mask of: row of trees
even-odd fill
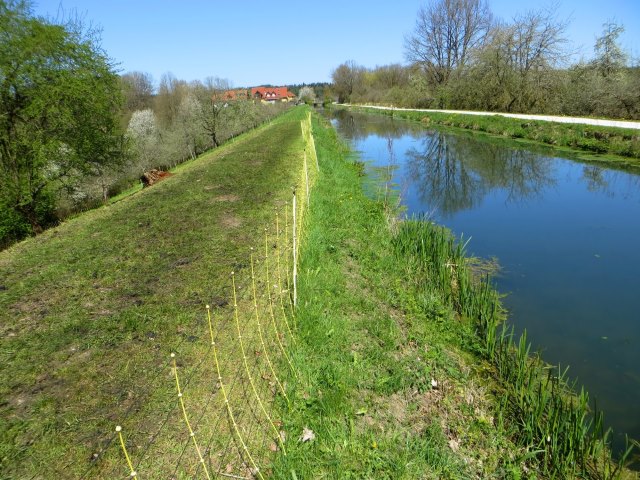
[[[142,72],[129,72],[120,77],[123,105],[119,115],[122,134],[122,161],[110,163],[92,174],[85,176],[71,188],[57,194],[56,210],[58,218],[71,212],[95,206],[137,182],[143,173],[153,169],[168,169],[184,161],[194,158],[206,150],[217,147],[227,140],[272,118],[286,108],[283,104],[265,105],[245,99],[226,100],[223,94],[231,88],[228,80],[212,77],[203,81],[188,82],[178,79],[170,72],[162,76],[156,93],[154,93],[153,79],[149,74]]]
[[[225,80],[210,78],[203,82],[184,82],[169,74],[164,75],[156,94],[151,76],[140,71],[118,76],[111,60],[101,48],[97,34],[73,19],[58,22],[36,17],[28,0],[0,0],[0,247],[41,231],[69,213],[98,204],[134,182],[148,169],[172,166],[259,124],[278,113],[278,107],[262,105],[247,101],[225,101],[220,93],[230,87]]]
[[[139,89],[131,88],[133,78],[150,78],[139,71],[123,75],[123,84],[129,109],[123,117],[128,119],[126,133],[131,159],[127,166],[128,176],[119,171],[115,177],[119,183],[129,182],[151,168],[165,168],[198,155],[208,149],[217,147],[225,141],[247,130],[255,127],[281,112],[285,104],[264,105],[245,99],[227,100],[223,94],[231,87],[227,80],[211,77],[204,81],[186,82],[167,73],[163,76],[156,96],[146,97],[147,86]]]
[[[393,65],[367,69],[351,61],[338,66],[333,73],[334,89],[339,101],[370,102],[411,107],[465,109],[531,113],[546,113],[601,116],[621,118],[640,118],[640,67],[631,65],[630,59],[619,45],[619,37],[625,28],[613,22],[605,23],[603,33],[594,45],[594,60],[568,65],[573,53],[565,36],[568,23],[558,18],[554,9],[543,9],[518,15],[510,22],[496,21],[485,0],[433,0],[419,10],[414,31],[405,38],[405,56],[409,66]]]

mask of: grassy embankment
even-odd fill
[[[437,125],[465,129],[553,147],[560,150],[566,150],[579,153],[587,160],[614,164],[623,167],[640,167],[640,130],[587,125],[516,119],[500,116],[483,116],[430,112],[408,111],[389,109],[376,109],[361,107],[348,107],[355,110],[418,121],[426,125]]]
[[[266,244],[272,270],[291,240],[273,225],[274,210],[283,211],[293,184],[300,184],[303,145],[299,122],[305,110],[296,110],[278,121],[183,167],[174,178],[106,208],[93,211],[0,253],[2,332],[0,471],[2,478],[121,478],[129,473],[112,427],[122,423],[130,455],[140,478],[206,478],[179,408],[169,352],[176,352],[186,408],[209,471],[249,477],[252,466],[238,439],[242,437],[265,476],[280,478],[514,478],[565,473],[575,465],[599,468],[583,445],[597,452],[598,444],[585,443],[579,408],[575,422],[568,395],[554,377],[549,382],[562,395],[548,395],[549,388],[536,389],[538,365],[495,332],[496,294],[470,278],[462,254],[445,231],[422,222],[389,225],[384,205],[363,195],[359,164],[346,161],[348,152],[331,129],[316,120],[315,130],[321,173],[312,195],[301,256],[296,342],[286,335],[285,320],[277,314],[279,330],[262,349],[255,338],[266,313],[289,295],[266,278],[267,264],[260,255],[265,225],[270,236]],[[222,364],[222,384],[217,379],[204,304],[214,305],[217,355]],[[246,356],[274,424],[263,419],[243,367]],[[275,453],[272,429],[285,431],[287,455]],[[229,271],[236,270],[240,322],[236,322]],[[253,308],[250,247],[255,263],[258,308]],[[222,398],[226,391],[242,436],[234,429]],[[267,352],[273,353],[277,376],[270,374],[263,360]],[[241,323],[247,356],[240,353],[237,326]],[[287,394],[275,402],[269,401],[283,384]],[[288,355],[278,355],[277,338],[284,342]],[[298,376],[289,374],[288,357]]]
[[[496,292],[469,268],[462,249],[446,230],[422,221],[396,223],[388,219],[383,203],[364,196],[360,168],[331,128],[316,121],[313,127],[320,164],[320,176],[312,194],[303,250],[297,315],[298,339],[295,357],[299,381],[293,382],[292,409],[285,419],[285,430],[302,433],[306,428],[308,441],[289,444],[287,457],[279,456],[275,469],[278,478],[586,478],[610,478],[620,473],[611,462],[602,442],[600,416],[590,428],[586,393],[575,396],[565,384],[562,373],[531,356],[525,338],[515,345],[508,331],[498,327],[504,316]]]
[[[0,399],[0,478],[124,478],[130,472],[113,427],[120,423],[133,465],[141,478],[206,478],[178,402],[175,372],[170,355],[174,351],[187,414],[209,471],[245,476],[254,467],[240,447],[239,431],[254,460],[263,468],[274,455],[273,433],[279,416],[273,397],[289,375],[282,351],[290,337],[283,317],[289,296],[275,275],[285,271],[292,239],[284,233],[285,222],[291,223],[291,187],[299,182],[304,150],[300,120],[306,116],[305,109],[295,109],[275,121],[178,168],[173,177],[107,207],[92,210],[38,236],[0,252]],[[210,303],[222,380],[218,382],[205,305]],[[231,272],[235,273],[239,309],[235,317]],[[264,359],[270,351],[271,363],[285,365],[275,377]],[[222,393],[228,397],[238,429],[231,423]],[[252,293],[252,259],[255,266],[256,298]],[[266,280],[267,254],[270,259],[270,281]],[[240,352],[239,335],[243,336],[245,355]],[[272,422],[265,420],[264,410],[270,413]],[[245,371],[251,371],[254,387]],[[262,397],[263,410],[255,396]]]

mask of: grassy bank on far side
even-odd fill
[[[631,129],[530,120],[522,120],[495,115],[487,116],[385,109],[379,109],[360,107],[349,107],[355,110],[418,121],[426,125],[437,125],[465,129],[518,140],[532,142],[575,152],[587,160],[614,164],[619,167],[640,168],[640,131]]]
[[[525,341],[519,350],[497,326],[504,317],[494,290],[469,272],[463,251],[446,230],[422,221],[399,222],[389,219],[382,203],[363,194],[362,168],[328,124],[316,119],[313,127],[321,172],[312,192],[302,249],[297,313],[298,339],[293,358],[299,379],[290,382],[292,408],[283,422],[285,430],[296,435],[288,445],[288,456],[279,456],[274,468],[275,478],[403,478],[606,478],[614,472],[601,445],[591,442],[583,410],[571,408],[574,397],[556,377],[545,388],[538,361],[529,357]],[[560,408],[552,409],[535,398],[539,384],[544,397]],[[537,383],[522,389],[522,383],[535,378]],[[578,432],[567,436],[572,427]]]

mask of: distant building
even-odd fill
[[[223,101],[244,100],[249,99],[249,92],[245,89],[238,89],[234,90],[227,90],[214,94],[213,99],[216,101]]]
[[[287,87],[253,87],[251,90],[251,98],[261,101],[265,103],[288,102],[295,99],[295,95],[291,92],[288,91]]]
[[[249,90],[245,89],[226,90],[224,91],[218,92],[212,96],[214,101],[223,101],[225,102],[237,100],[244,100],[251,99],[265,103],[288,102],[293,100],[297,97],[285,87],[254,87]]]

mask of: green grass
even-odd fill
[[[467,337],[458,335],[459,328],[470,331],[470,327],[459,323],[453,311],[440,296],[426,291],[408,294],[405,265],[397,259],[383,203],[372,200],[363,193],[361,171],[357,162],[349,161],[347,151],[330,127],[316,120],[314,131],[321,173],[312,194],[301,256],[299,295],[301,301],[297,309],[298,341],[293,356],[301,380],[291,383],[292,408],[285,420],[285,428],[292,440],[286,457],[279,456],[274,469],[276,478],[452,478],[489,477],[510,478],[508,472],[517,470],[525,451],[513,444],[497,424],[487,379],[480,374],[486,366],[475,364],[474,358],[461,347]],[[315,440],[308,442],[297,441],[305,427],[315,432]]]
[[[228,450],[233,443],[219,395],[212,400],[213,368],[204,304],[215,305],[220,354],[225,365],[223,376],[232,378],[241,363],[234,340],[229,272],[236,271],[241,305],[249,304],[249,248],[264,249],[264,228],[269,227],[273,239],[274,214],[288,204],[302,164],[303,143],[299,124],[306,111],[297,108],[275,121],[180,168],[173,177],[111,205],[85,213],[37,237],[29,239],[0,253],[0,348],[3,367],[0,372],[0,478],[117,478],[127,475],[126,463],[114,440],[114,425],[122,424],[132,456],[144,478],[168,478],[172,475],[193,475],[195,451],[183,450],[190,441],[178,409],[169,356],[175,350],[183,382],[193,381],[185,393],[200,438],[211,438],[210,445]],[[230,395],[238,399],[238,416],[249,424],[245,382]],[[250,306],[241,306],[241,319],[252,334]],[[263,264],[256,265],[260,288],[264,291]],[[256,456],[263,458],[273,455],[261,444]],[[232,461],[217,457],[214,449],[212,461]]]
[[[585,395],[574,396],[563,377],[530,354],[526,340],[515,346],[506,330],[498,328],[504,317],[494,288],[472,274],[461,244],[446,230],[423,221],[397,222],[387,216],[384,197],[377,201],[362,191],[375,191],[375,184],[363,189],[362,169],[329,126],[317,120],[313,126],[321,172],[311,197],[303,246],[297,315],[298,341],[293,357],[300,379],[290,383],[291,408],[283,425],[289,436],[288,456],[279,456],[274,467],[275,478],[610,478],[615,473],[597,424],[589,430]],[[315,438],[305,443],[298,439],[306,428],[314,432]]]
[[[525,333],[516,341],[513,337],[513,332],[504,322],[505,317],[498,295],[487,278],[478,279],[467,260],[462,243],[455,240],[449,231],[426,220],[409,220],[402,223],[394,240],[399,256],[408,266],[417,292],[422,289],[438,292],[460,317],[475,328],[471,343],[476,343],[475,349],[479,358],[486,360],[494,369],[493,376],[501,386],[498,398],[502,426],[516,443],[526,448],[544,476],[552,478],[616,478],[623,473],[623,466],[632,450],[628,450],[617,463],[610,460],[609,453],[609,433],[603,429],[603,413],[590,411],[589,396],[585,391],[575,392],[569,382],[566,372],[546,364],[537,354],[533,354]]]
[[[412,111],[374,109],[357,107],[349,107],[362,111],[419,121],[425,125],[434,125],[458,128],[549,146],[558,149],[581,153],[581,157],[593,162],[609,163],[623,167],[636,168],[640,166],[640,131],[620,128],[517,119],[493,115],[488,116]]]
[[[305,201],[301,121],[309,109],[300,108],[224,147],[182,166],[173,177],[109,206],[94,210],[0,253],[1,370],[0,375],[0,478],[125,478],[129,472],[113,428],[122,424],[128,450],[140,478],[205,478],[179,407],[170,355],[174,351],[187,412],[210,471],[250,478],[252,466],[227,415],[223,392],[228,396],[238,430],[265,478],[347,478],[563,478],[582,473],[574,465],[589,466],[583,478],[606,478],[613,473],[606,448],[581,442],[589,428],[583,421],[585,397],[572,395],[562,378],[539,375],[548,367],[530,356],[526,340],[514,346],[508,331],[497,327],[502,316],[496,292],[469,272],[463,249],[447,231],[422,221],[398,223],[388,216],[386,195],[378,201],[363,192],[376,192],[375,180],[364,189],[362,168],[328,124],[314,117],[314,134],[320,169],[304,216],[296,318],[274,315],[277,332],[262,346],[257,337],[270,329],[269,294],[288,312],[291,278],[276,280],[277,259],[287,268],[291,258],[283,253],[291,243],[282,221],[274,227],[274,212],[286,212],[295,186],[301,214]],[[213,305],[216,350],[221,366],[222,384],[218,381],[204,305]],[[244,341],[246,362],[274,425],[261,413],[245,369],[237,329]],[[234,313],[230,271],[236,272],[238,317]],[[285,435],[286,454],[277,448],[273,428]],[[274,359],[276,378],[264,363],[267,352]],[[286,336],[285,317],[294,324],[295,338]],[[257,296],[252,295],[252,257],[255,270]],[[539,444],[551,434],[553,449]],[[278,354],[280,341],[287,355]]]

